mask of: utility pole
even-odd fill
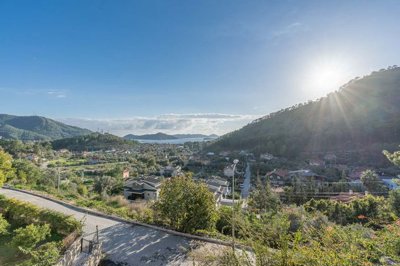
[[[57,189],[59,193],[60,190],[60,171],[58,166],[57,169],[57,181],[58,179],[57,184]]]

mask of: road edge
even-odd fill
[[[3,187],[3,189],[15,191],[28,194],[48,200],[78,211],[104,218],[133,225],[146,227],[155,230],[161,231],[169,234],[178,236],[210,243],[215,244],[226,246],[232,246],[232,242],[225,241],[211,238],[194,235],[180,232],[158,226],[153,225],[131,220],[126,219],[116,216],[103,213],[95,210],[82,207],[48,196],[38,193],[33,191],[20,189],[9,187]],[[239,244],[235,244],[238,248],[250,251],[252,250],[250,247]]]

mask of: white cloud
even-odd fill
[[[57,98],[66,98],[66,92],[62,90],[50,90],[52,91],[47,91],[47,95]]]
[[[27,97],[36,96],[46,96],[54,98],[66,98],[67,96],[67,90],[54,89],[50,90],[42,89],[29,89],[31,88],[26,89],[12,88],[4,87],[0,87],[0,91],[7,93],[9,93],[20,96],[29,96]]]
[[[200,113],[198,114],[164,114],[153,117],[135,117],[120,119],[100,119],[78,118],[71,118],[57,119],[60,121],[68,124],[85,128],[95,131],[99,131],[100,130],[121,136],[128,134],[145,134],[161,132],[169,134],[191,133],[212,134],[216,134],[221,135],[239,128],[247,124],[260,116],[248,115],[235,115],[227,114],[205,113]]]

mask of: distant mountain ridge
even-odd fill
[[[361,78],[355,78],[337,90],[318,100],[293,106],[268,115],[256,120],[240,129],[225,135],[209,145],[207,149],[212,151],[227,150],[247,150],[257,154],[268,152],[278,156],[301,159],[310,158],[320,158],[329,153],[337,155],[337,162],[348,163],[348,162],[370,164],[368,165],[383,164],[388,161],[382,154],[383,149],[395,150],[400,143],[400,67],[394,66],[387,69],[381,69]]]
[[[68,125],[51,119],[39,116],[19,116],[4,114],[0,114],[0,136],[5,139],[16,139],[25,141],[36,140],[52,140],[71,137],[91,134],[90,130]]]
[[[160,133],[153,134],[137,135],[129,134],[123,137],[124,139],[131,140],[171,140],[178,139],[203,138],[217,138],[218,136],[214,134],[210,135],[198,134],[179,134],[169,135],[164,133],[158,132]]]

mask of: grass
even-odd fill
[[[87,159],[72,159],[61,158],[57,159],[54,160],[50,161],[49,162],[49,166],[54,167],[61,166],[59,167],[77,166],[84,164],[85,164],[88,162]]]
[[[70,170],[75,171],[94,170],[99,170],[111,167],[122,164],[125,164],[129,162],[127,161],[123,161],[125,162],[108,162],[91,165],[91,164],[73,165],[64,165]]]

